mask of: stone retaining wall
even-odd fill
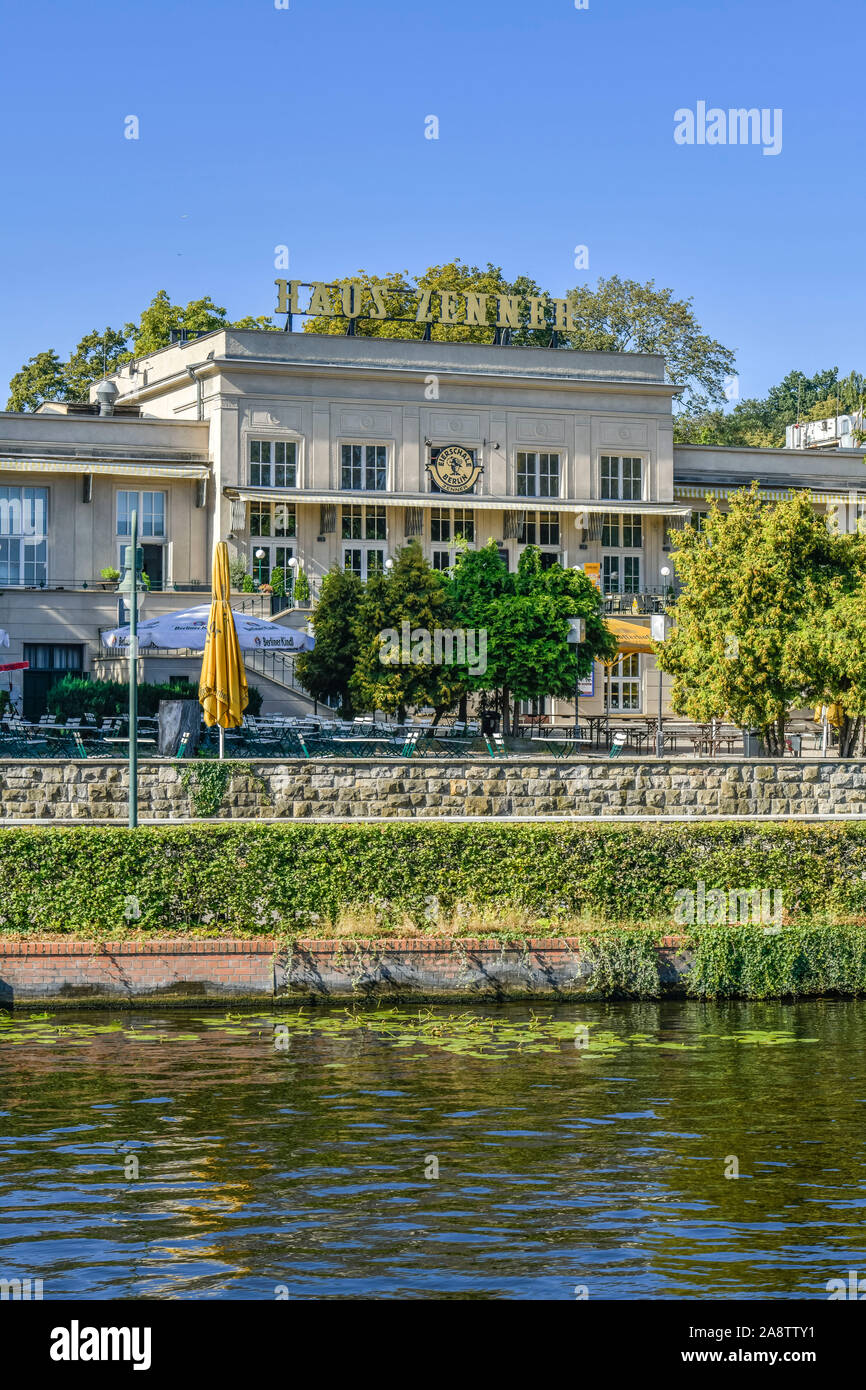
[[[677,760],[663,763],[650,758],[557,762],[549,757],[500,760],[438,757],[413,759],[257,761],[235,774],[218,814],[222,818],[316,818],[478,816],[526,818],[539,815],[590,816],[866,815],[866,762],[850,760]],[[127,816],[127,771],[124,763],[93,759],[84,761],[0,761],[0,819],[7,821],[42,819],[64,821],[125,820]],[[196,813],[181,780],[185,764],[153,759],[140,763],[139,814],[142,820],[188,819]]]
[[[412,938],[363,941],[301,940],[290,951],[273,939],[199,940],[188,939],[94,942],[45,938],[40,940],[0,941],[0,1007],[51,1005],[57,1007],[139,1006],[148,1003],[178,1007],[213,1000],[258,1002],[278,999],[473,998],[479,999],[592,997],[593,968],[576,938],[537,939],[515,947],[490,940]],[[676,993],[691,962],[674,937],[666,937],[658,949],[659,993]],[[622,979],[623,991],[634,989],[634,981]]]

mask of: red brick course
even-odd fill
[[[403,993],[513,995],[555,994],[575,989],[581,982],[581,938],[538,938],[512,944],[495,939],[459,938],[301,939],[288,949],[285,942],[265,937],[248,939],[82,940],[58,938],[0,939],[0,1007],[21,1003],[81,1004],[156,1002],[169,1005],[204,999],[270,1000],[284,991],[321,997]],[[683,939],[670,934],[659,941],[659,963],[671,967],[671,956]]]

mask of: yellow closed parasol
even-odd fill
[[[224,756],[224,729],[239,727],[249,700],[247,679],[230,603],[230,581],[228,551],[226,542],[219,542],[215,550],[212,577],[212,597],[199,686],[199,700],[203,708],[205,722],[209,727],[217,724],[220,729],[220,757]]]

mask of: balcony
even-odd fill
[[[676,602],[679,591],[678,586],[641,586],[636,590],[622,593],[603,589],[603,607],[606,614],[626,616],[642,616],[663,613]]]

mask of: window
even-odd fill
[[[640,549],[642,545],[642,525],[640,516],[612,514],[603,521],[601,544],[604,548]]]
[[[351,571],[364,582],[375,573],[380,573],[384,570],[385,552],[383,548],[362,546],[343,546],[343,560],[344,568]]]
[[[83,649],[81,645],[47,644],[24,644],[24,660],[29,662],[31,670],[78,671],[83,670]]]
[[[273,537],[278,538],[295,537],[297,533],[296,506],[292,503],[253,502],[250,506],[249,532],[251,537]]]
[[[431,508],[431,542],[448,542],[461,538],[470,543],[474,543],[475,537],[474,513],[471,509],[457,508]]]
[[[139,537],[154,537],[165,538],[165,492],[141,492],[119,491],[117,495],[117,536],[131,536],[131,514],[134,509],[138,511]]]
[[[637,653],[621,657],[613,666],[610,673],[610,703],[609,708],[613,711],[638,711],[640,707],[640,658]]]
[[[283,570],[283,581],[287,592],[291,590],[292,584],[292,570],[288,563],[294,553],[294,546],[272,545],[265,546],[257,545],[253,551],[252,558],[252,576],[261,584],[270,583],[272,571],[277,568]],[[258,557],[254,552],[260,549],[265,552],[263,557]]]
[[[601,456],[600,465],[601,499],[640,500],[642,493],[642,459],[635,457]]]
[[[702,531],[706,524],[709,514],[707,510],[693,510],[690,515],[690,524],[692,528],[698,531]]]
[[[559,512],[529,511],[520,515],[522,519],[518,522],[518,541],[523,544],[558,547],[560,542],[559,519]]]
[[[433,550],[431,559],[432,569],[439,571],[444,571],[450,569],[453,562],[450,550]]]
[[[604,555],[603,560],[603,588],[605,592],[613,594],[636,594],[640,592],[640,556]]]
[[[343,444],[341,452],[341,488],[348,490],[385,491],[387,483],[387,450],[385,445]]]
[[[560,470],[559,455],[555,453],[541,453],[519,452],[517,456],[517,493],[521,496],[531,497],[556,498],[560,493]]]
[[[297,444],[292,441],[250,440],[249,469],[249,482],[251,486],[293,488],[297,486]]]
[[[385,540],[387,532],[386,515],[385,507],[380,505],[343,504],[341,510],[341,539],[370,540]]]
[[[0,491],[0,585],[22,585],[35,587],[46,583],[47,540],[47,488],[12,486],[1,486]]]

